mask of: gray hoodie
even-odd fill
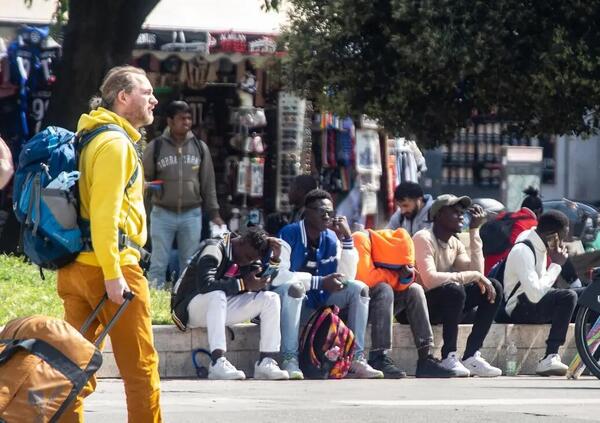
[[[396,229],[401,227],[407,230],[412,237],[417,232],[423,229],[428,229],[432,227],[432,222],[429,221],[429,211],[433,203],[433,199],[431,195],[425,193],[424,198],[425,204],[421,210],[417,214],[414,219],[410,220],[403,217],[400,210],[397,210],[392,216],[386,228],[391,229]]]
[[[191,131],[187,133],[185,142],[180,146],[171,139],[169,128],[166,128],[161,136],[151,141],[146,148],[143,155],[144,174],[146,181],[158,179],[163,180],[162,189],[153,195],[153,204],[178,213],[183,211],[202,206],[209,215],[211,219],[218,215],[219,209],[216,193],[214,169],[210,152],[207,146],[203,141],[197,140]],[[158,138],[161,144],[158,159],[154,162],[154,151]],[[199,152],[198,145],[203,151]]]

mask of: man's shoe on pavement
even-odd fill
[[[442,360],[440,364],[446,369],[451,371],[453,373],[453,377],[470,377],[470,372],[461,362],[458,358],[456,352],[450,352],[446,358]]]
[[[380,354],[375,358],[368,361],[368,363],[372,368],[376,370],[380,370],[383,374],[385,379],[398,379],[406,377],[406,372],[399,368],[390,357],[386,354]]]
[[[501,369],[495,367],[490,365],[482,356],[481,358],[481,354],[478,350],[473,356],[466,359],[462,363],[469,371],[471,376],[488,377],[497,377],[502,375]]]
[[[304,378],[303,372],[300,370],[297,358],[293,357],[289,358],[284,358],[282,362],[281,368],[288,372],[289,378],[291,380],[303,380]]]
[[[212,363],[210,364],[208,372],[208,378],[214,380],[242,380],[246,378],[244,372],[237,369],[224,357],[220,357],[214,364]]]
[[[381,379],[385,377],[382,371],[374,369],[367,363],[367,361],[363,355],[359,355],[358,357],[355,357],[351,364],[348,375],[349,378],[370,379]]]
[[[433,356],[429,355],[428,357],[419,359],[418,358],[416,371],[415,376],[417,378],[450,378],[455,376],[454,372],[443,367],[441,364],[440,360],[434,358]]]
[[[289,376],[287,371],[281,369],[273,358],[265,357],[259,362],[255,362],[254,373],[254,379],[269,380],[288,380]]]
[[[539,362],[536,368],[536,374],[543,376],[565,376],[568,368],[569,367],[561,362],[561,357],[557,354],[550,354]]]

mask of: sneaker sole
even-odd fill
[[[565,376],[567,372],[567,369],[561,370],[563,369],[550,369],[552,370],[548,370],[540,372],[535,371],[537,375],[545,377],[554,376]]]
[[[415,378],[437,379],[440,378],[440,379],[444,379],[456,377],[457,376],[451,375],[453,374],[437,375],[419,374],[415,374]]]
[[[245,377],[225,378],[211,376],[209,373],[208,379],[211,380],[229,380],[227,381],[236,380],[245,380]]]
[[[285,377],[271,378],[260,376],[256,376],[255,375],[254,380],[259,380],[270,381],[268,380],[274,381],[285,380],[289,380],[289,377]]]
[[[384,379],[403,379],[407,377],[406,373],[400,374],[385,374],[384,372]]]
[[[294,375],[290,375],[289,380],[304,380],[304,376],[300,374],[296,374]]]

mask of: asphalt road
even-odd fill
[[[292,422],[426,422],[430,423],[455,422],[555,422],[600,421],[600,381],[588,377],[575,381],[558,378],[520,377],[495,379],[478,379],[424,380],[411,378],[403,380],[348,380],[270,382],[253,380],[234,382],[198,380],[162,380],[162,399],[163,421],[180,423],[193,422],[243,423]],[[120,380],[100,379],[96,392],[86,400],[86,423],[126,422],[126,412],[123,388]]]

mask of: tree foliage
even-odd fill
[[[329,110],[355,115],[365,113],[377,119],[393,133],[417,136],[421,141],[430,144],[445,139],[467,120],[475,108],[485,112],[496,109],[502,117],[513,120],[531,134],[590,133],[597,124],[600,93],[600,0],[570,1],[499,0],[494,2],[482,0],[291,0],[292,9],[285,39],[289,52],[285,65],[287,81],[291,87],[317,100]]]

